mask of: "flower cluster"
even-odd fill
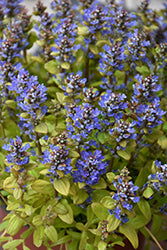
[[[101,31],[104,35],[105,29],[103,29],[107,27],[107,22],[109,19],[108,15],[108,11],[107,8],[102,5],[98,4],[92,4],[89,8],[84,10],[83,19],[91,35],[96,33],[97,31]]]
[[[65,80],[65,82],[67,86],[67,88],[65,88],[67,93],[73,96],[75,96],[80,93],[83,88],[84,87],[87,80],[86,78],[81,78],[82,76],[82,72],[78,71],[80,72],[76,72],[78,73],[76,74],[71,73],[70,76],[69,74]]]
[[[84,149],[81,153],[81,159],[78,160],[76,164],[76,166],[77,170],[74,170],[72,176],[73,174],[73,178],[74,182],[82,182],[87,184],[88,185],[94,185],[98,183],[100,176],[101,175],[102,175],[106,172],[107,164],[107,163],[102,161],[104,158],[101,151],[100,150],[96,150],[93,154],[91,151],[84,151]]]
[[[147,185],[148,185],[158,191],[160,191],[163,186],[164,188],[167,184],[167,164],[162,165],[161,162],[156,160],[155,163],[156,169],[157,171],[155,173],[148,176],[148,180],[149,180]]]
[[[128,175],[129,173],[129,172],[125,166],[121,171],[120,174],[117,179],[113,181],[113,184],[116,189],[116,193],[112,195],[112,199],[115,200],[115,209],[111,210],[110,209],[110,213],[116,215],[114,216],[120,220],[122,220],[122,215],[123,217],[123,222],[127,222],[127,218],[125,216],[124,208],[132,212],[133,204],[139,202],[139,198],[140,197],[136,196],[136,191],[140,188],[136,186],[134,186],[133,182],[128,179],[130,179]]]
[[[129,36],[130,37],[128,41],[128,48],[129,56],[131,61],[141,60],[145,61],[147,60],[146,55],[146,46],[147,48],[150,44],[150,41],[146,41],[143,36],[139,30],[135,29],[132,34],[131,32]]]
[[[123,65],[123,60],[125,59],[124,48],[120,42],[117,42],[113,43],[113,41],[111,46],[106,45],[105,44],[103,48],[105,52],[101,52],[99,53],[101,57],[99,63],[100,70],[99,71],[109,76],[114,74],[115,70],[122,70],[124,66]]]
[[[83,103],[83,106],[79,105],[73,108],[73,111],[68,108],[68,110],[67,117],[71,118],[71,121],[67,124],[68,134],[69,132],[69,137],[80,142],[82,139],[83,138],[87,138],[90,133],[95,129],[101,129],[100,123],[98,117],[100,113],[101,112],[97,109],[99,108],[94,108],[88,103]]]
[[[51,172],[47,175],[51,178],[51,183],[52,181],[53,183],[54,179],[58,179],[71,172],[72,168],[71,164],[71,160],[68,156],[68,150],[65,149],[65,147],[58,146],[54,146],[53,144],[49,146],[49,150],[45,150],[43,153],[43,158],[44,158],[43,162],[44,164],[49,163],[50,165],[49,172]]]
[[[101,114],[106,118],[104,121],[106,125],[109,125],[109,117],[113,117],[116,119],[114,120],[121,119],[123,115],[123,111],[127,108],[127,103],[123,101],[126,99],[126,95],[124,94],[117,94],[111,91],[112,90],[106,90],[107,94],[105,94],[101,96],[101,100],[99,101],[99,105],[102,110]]]
[[[18,135],[15,140],[13,139],[11,139],[9,140],[10,144],[4,145],[3,148],[4,149],[10,152],[11,153],[6,156],[7,158],[8,163],[11,163],[13,167],[13,164],[16,165],[22,166],[29,163],[29,155],[27,151],[30,147],[30,144],[28,143],[23,146],[22,140]]]
[[[0,0],[0,7],[1,5],[4,11],[4,14],[8,17],[14,17],[18,14],[19,14],[22,7],[20,4],[23,0]]]

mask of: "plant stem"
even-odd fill
[[[39,156],[42,155],[42,151],[41,146],[39,141],[39,137],[37,132],[35,132],[36,140],[36,142],[38,150],[38,154]]]
[[[5,132],[2,122],[1,124],[1,130],[3,138],[7,137],[5,136]]]
[[[161,246],[155,237],[149,229],[145,226],[144,227],[144,228],[148,233],[152,239],[153,239],[155,243],[159,248],[160,250],[164,250],[165,249],[161,247]]]
[[[89,55],[90,49],[88,48],[86,56],[86,60],[85,69],[86,79],[87,77],[87,83],[89,83]]]
[[[7,207],[8,204],[6,200],[2,194],[0,192],[0,196],[1,198],[4,202]]]
[[[114,159],[116,158],[112,157],[110,163],[109,164],[108,171],[106,172],[111,172],[112,170],[113,165],[114,163]]]

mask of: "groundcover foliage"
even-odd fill
[[[147,249],[149,249],[149,239],[154,240],[161,250],[158,241],[167,239],[166,219],[167,211],[166,187],[167,183],[167,115],[166,111],[167,95],[167,4],[159,11],[151,10],[147,0],[142,1],[136,13],[128,13],[121,4],[111,0],[104,4],[92,0],[78,1],[78,6],[72,6],[68,0],[55,0],[51,2],[52,14],[48,13],[46,7],[39,1],[34,7],[32,16],[22,5],[21,0],[0,0],[0,117],[1,123],[0,135],[1,139],[0,166],[1,177],[0,182],[0,195],[9,212],[0,226],[2,232],[0,239],[4,249],[15,249],[21,244],[25,250],[29,249],[23,241],[32,233],[35,246],[39,247],[43,244],[50,250],[55,246],[66,244],[68,250],[114,249],[115,245],[125,246],[123,241],[126,237],[134,247],[138,248],[138,230],[147,238]],[[27,226],[27,230],[22,234],[20,239],[12,239],[23,226]]]

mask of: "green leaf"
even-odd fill
[[[66,208],[68,212],[67,214],[61,215],[60,214],[58,215],[61,220],[68,224],[72,224],[74,220],[73,217],[73,211],[71,207],[68,203],[67,200],[63,200],[61,201],[62,203]]]
[[[115,202],[110,196],[106,196],[101,200],[101,204],[105,207],[109,209],[114,209],[115,207]]]
[[[45,134],[49,133],[48,132],[48,125],[47,127],[46,123],[41,123],[34,128],[35,132]]]
[[[21,238],[25,240],[27,238],[31,235],[34,229],[31,227],[29,228],[20,235]]]
[[[130,218],[129,222],[132,224],[135,229],[139,229],[143,227],[147,224],[148,224],[149,220],[144,217],[144,215],[140,214],[139,214],[134,218]]]
[[[44,231],[48,238],[54,243],[56,243],[58,239],[58,235],[56,229],[55,230],[54,226],[50,225],[52,226],[47,226]]]
[[[8,177],[4,180],[3,185],[4,190],[5,188],[9,189],[13,188],[12,189],[17,187],[18,186],[15,178],[13,177],[15,176],[10,176],[12,177]]]
[[[131,154],[130,153],[125,151],[126,150],[121,150],[117,151],[117,153],[118,155],[126,160],[130,160],[131,156]]]
[[[99,190],[103,189],[106,189],[107,185],[104,179],[102,178],[100,178],[98,182],[98,183],[93,186],[94,189],[101,189]]]
[[[131,243],[132,245],[136,250],[138,247],[138,236],[135,230],[132,225],[128,224],[122,224],[119,228],[119,232],[126,236]]]
[[[33,60],[33,61],[38,63],[43,64],[44,62],[42,58],[37,56],[31,56],[31,60]]]
[[[106,250],[107,244],[107,243],[103,241],[99,241],[98,246],[98,250]]]
[[[154,192],[151,187],[148,187],[144,190],[143,195],[146,199],[150,198],[153,194]]]
[[[36,247],[40,247],[42,245],[42,241],[44,234],[44,226],[40,226],[36,229],[35,230],[33,234],[33,242]]]
[[[10,202],[6,208],[7,211],[14,210],[20,207],[20,203],[15,202],[11,202],[11,204]]]
[[[124,140],[120,142],[119,141],[119,145],[124,148],[126,147],[127,143],[127,142],[128,141]]]
[[[167,137],[163,136],[162,137],[158,139],[158,143],[161,147],[163,149],[167,149]]]
[[[94,250],[94,246],[91,244],[86,244],[86,249],[84,250]]]
[[[84,36],[88,34],[89,33],[88,28],[89,27],[84,26],[80,26],[79,24],[78,29],[78,35],[83,35]]]
[[[15,239],[17,240],[13,240],[9,242],[7,242],[7,243],[3,245],[3,249],[6,250],[10,250],[15,248],[21,244],[21,242],[22,244],[24,240],[22,239]]]
[[[93,211],[96,216],[101,220],[106,220],[109,214],[108,209],[106,208],[102,205],[96,202],[93,202],[91,205]]]
[[[78,189],[76,195],[74,195],[73,202],[74,200],[74,204],[81,204],[88,198],[88,194],[83,190],[82,189]]]
[[[145,167],[140,170],[140,173],[139,173],[135,182],[135,186],[136,185],[139,187],[143,187],[143,185],[148,181],[148,177],[150,173],[151,175],[151,167],[152,161],[148,163]]]
[[[16,200],[20,199],[21,198],[23,194],[23,190],[22,189],[18,187],[19,188],[15,188],[13,192],[13,195]]]
[[[103,132],[99,132],[97,136],[98,139],[101,144],[104,144],[107,140],[109,136],[108,133]]]
[[[56,94],[57,100],[58,98],[59,103],[63,103],[65,98],[65,97],[64,93],[60,92],[57,92]]]
[[[97,46],[93,44],[89,44],[89,48],[92,53],[96,55],[98,55],[99,51]]]
[[[70,183],[68,178],[66,177],[61,178],[56,180],[56,178],[53,183],[55,189],[61,194],[67,196],[69,193],[70,187]]]
[[[70,68],[70,63],[68,62],[63,62],[62,64],[61,62],[61,67],[64,69],[69,70]]]
[[[81,237],[79,245],[79,250],[85,250],[85,248],[87,241],[87,232],[85,231],[83,231],[81,235]]]
[[[32,189],[39,193],[48,194],[48,195],[52,195],[54,194],[54,190],[52,184],[50,182],[43,180],[37,179],[39,180],[37,180],[31,185]]]
[[[11,239],[11,237],[4,237],[0,236],[0,244],[4,242],[12,240]]]
[[[60,202],[57,204],[56,205],[54,208],[54,210],[55,210],[57,214],[67,214],[68,212],[67,208],[61,203]]]
[[[71,236],[67,235],[62,237],[58,240],[57,241],[54,245],[53,243],[52,246],[61,245],[65,243],[69,243],[71,239]]]
[[[90,225],[93,220],[95,217],[95,216],[90,205],[87,207],[86,213],[87,211],[87,221],[89,224]]]
[[[162,229],[163,221],[163,217],[155,214],[153,216],[151,228],[151,232],[154,233],[152,234],[156,236]]]
[[[26,49],[29,49],[33,46],[34,42],[38,40],[38,35],[35,33],[37,32],[31,31],[29,32],[28,33],[28,46],[27,44]]]
[[[16,101],[12,100],[6,100],[5,102],[6,106],[12,109],[16,109],[17,104]]]
[[[59,66],[57,61],[56,60],[52,60],[50,61],[46,63],[45,63],[44,67],[49,73],[53,74],[57,74],[60,70],[58,66]]]
[[[114,214],[113,215],[109,214],[107,218],[108,223],[107,226],[107,231],[110,232],[111,232],[117,229],[121,222],[120,220],[116,218]]]
[[[23,245],[23,250],[32,250],[29,248],[24,244]]]
[[[150,206],[147,200],[141,198],[139,202],[137,204],[140,210],[147,220],[148,219],[150,222],[151,218],[151,211]]]
[[[33,217],[32,223],[37,227],[41,226],[43,223],[41,215],[37,215]]]
[[[5,221],[0,223],[0,232],[7,228],[9,221],[10,220],[5,220]]]
[[[9,223],[7,227],[7,233],[12,236],[16,235],[19,231],[23,225],[24,223],[24,221],[20,218],[18,217],[14,214],[13,214],[10,219],[9,222]]]
[[[109,183],[113,183],[114,177],[115,179],[115,174],[112,172],[108,172],[106,175],[109,182]]]
[[[150,73],[150,72],[147,66],[144,65],[140,67],[138,66],[136,67],[136,71],[138,71],[140,73],[145,77],[149,75]]]

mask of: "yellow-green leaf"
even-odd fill
[[[48,132],[48,125],[47,127],[46,123],[40,123],[40,124],[36,126],[34,130],[36,131],[34,132],[45,134],[49,133]]]
[[[13,195],[16,200],[20,199],[21,198],[23,194],[23,190],[19,187],[17,188],[15,188],[13,192]]]
[[[3,249],[6,250],[10,250],[15,248],[21,244],[21,242],[22,244],[24,240],[22,239],[15,239],[17,240],[13,240],[9,242],[7,242],[7,243],[3,245]]]
[[[12,236],[16,235],[19,231],[23,225],[24,223],[24,221],[20,218],[18,217],[14,214],[13,214],[10,219],[9,222],[9,223],[7,227],[7,233]]]
[[[69,179],[67,177],[63,177],[63,178],[55,180],[54,180],[53,184],[55,189],[61,194],[67,196],[69,194],[70,184]]]
[[[91,205],[93,211],[96,216],[101,220],[106,220],[109,214],[108,209],[103,206],[99,203],[95,202],[94,201]]]
[[[37,180],[31,185],[32,189],[39,193],[47,194],[52,195],[53,195],[54,191],[52,184],[50,182],[43,180],[39,180],[41,179]]]
[[[35,230],[33,234],[33,242],[36,247],[40,247],[42,244],[42,239],[44,235],[44,228],[45,227],[41,226],[36,229]]]
[[[126,236],[131,243],[132,245],[136,250],[138,247],[138,236],[135,230],[131,224],[122,224],[119,228],[119,232]]]
[[[56,242],[58,239],[58,235],[56,229],[55,230],[54,226],[50,225],[52,226],[48,226],[44,229],[46,230],[44,231],[48,238],[54,243],[56,243]]]
[[[144,190],[143,195],[144,197],[148,199],[149,198],[153,195],[154,192],[151,187],[148,187]]]
[[[44,67],[49,73],[54,74],[58,73],[59,71],[58,62],[56,60],[52,60],[50,61],[46,63],[45,63]]]
[[[114,209],[115,207],[115,202],[110,196],[106,196],[102,198],[104,199],[101,200],[101,204],[105,207],[109,209]]]
[[[107,226],[107,231],[110,232],[111,232],[117,229],[118,225],[119,226],[121,222],[121,220],[117,219],[113,213],[113,215],[109,214],[109,216],[107,218],[108,223]]]
[[[126,160],[130,160],[131,156],[132,155],[124,150],[121,150],[117,151],[117,153],[118,155]]]
[[[151,211],[150,206],[148,201],[143,198],[144,199],[140,199],[140,200],[137,204],[139,208],[145,217],[146,219],[151,220]]]

